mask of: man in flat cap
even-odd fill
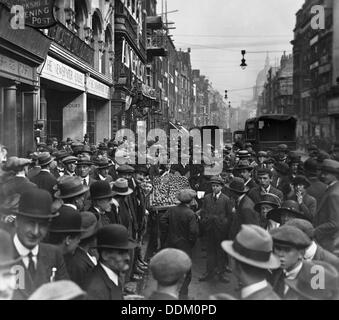
[[[310,261],[314,260],[319,261],[324,261],[331,264],[339,270],[339,258],[330,252],[321,247],[314,239],[314,229],[313,225],[309,221],[302,219],[292,219],[287,221],[285,225],[292,226],[296,227],[302,231],[310,238],[311,242],[310,246],[305,250],[304,260]]]
[[[315,232],[315,237],[321,246],[332,252],[335,251],[334,242],[339,236],[339,185],[338,181],[339,169],[339,162],[333,160],[325,159],[320,168],[321,172],[320,176],[320,180],[325,183],[328,187],[318,206],[315,222],[316,229]]]
[[[85,286],[89,300],[122,300],[122,285],[121,276],[128,271],[130,263],[130,257],[129,250],[133,250],[137,246],[135,242],[129,240],[127,230],[124,226],[116,224],[112,224],[103,227],[98,230],[97,237],[97,243],[96,247],[99,254],[99,262],[89,277]]]
[[[278,257],[272,253],[273,245],[272,237],[267,231],[260,227],[255,225],[242,225],[241,229],[237,235],[234,241],[223,241],[221,245],[223,249],[231,258],[231,263],[233,272],[239,282],[241,289],[239,298],[242,300],[280,300],[280,299],[267,281],[268,270],[276,269],[280,267],[280,262]]]
[[[73,156],[68,156],[62,159],[62,161],[63,165],[65,169],[64,174],[66,176],[76,176],[76,165],[78,158]]]
[[[157,289],[153,292],[149,298],[149,300],[179,300],[179,292],[181,288],[187,274],[191,268],[192,264],[190,257],[184,252],[180,250],[172,248],[168,248],[163,250],[159,252],[151,259],[150,264],[150,269],[154,278],[157,282]]]
[[[198,280],[203,281],[212,280],[217,273],[220,281],[229,282],[229,278],[225,275],[226,261],[226,256],[220,247],[220,242],[228,238],[229,225],[232,212],[232,205],[230,200],[226,195],[221,192],[224,185],[222,178],[218,177],[213,177],[209,180],[212,187],[212,193],[205,196],[200,214],[201,216],[201,225],[206,236],[207,252],[207,268],[206,273]]]
[[[175,248],[184,251],[188,256],[192,257],[192,250],[196,242],[199,232],[197,218],[194,212],[189,208],[195,201],[196,194],[195,190],[185,189],[178,193],[177,197],[180,202],[178,206],[169,209],[166,213],[161,216],[159,221],[163,248]],[[184,300],[188,300],[188,288],[191,281],[192,274],[190,270],[180,291],[180,299]]]
[[[306,234],[296,227],[284,225],[276,229],[271,230],[270,232],[272,236],[274,245],[274,253],[279,257],[281,264],[280,269],[273,272],[270,280],[274,290],[281,298],[286,300],[293,299],[293,294],[289,290],[288,286],[285,284],[285,280],[294,280],[298,277],[303,266],[303,262],[305,251],[310,245],[311,241]]]

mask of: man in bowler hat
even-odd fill
[[[223,249],[231,258],[231,263],[233,272],[241,286],[240,297],[241,300],[280,300],[267,280],[268,270],[280,268],[280,262],[278,257],[272,253],[273,245],[272,237],[267,231],[260,227],[255,225],[242,225],[241,229],[234,240],[235,241],[223,241],[221,245]]]
[[[152,273],[153,277],[157,282],[157,287],[155,291],[150,295],[149,300],[179,300],[179,293],[185,280],[187,274],[191,268],[192,262],[189,256],[184,252],[178,249],[168,248],[169,249],[164,249],[159,252],[151,259],[150,264],[150,269]]]
[[[98,230],[97,237],[97,243],[96,247],[99,254],[99,262],[88,279],[88,281],[85,286],[89,300],[122,300],[122,290],[121,275],[129,270],[130,259],[129,250],[136,248],[136,243],[129,240],[127,230],[124,226],[115,224],[105,226]]]
[[[51,220],[57,216],[57,214],[52,214],[51,210],[52,202],[52,197],[46,190],[30,189],[21,196],[19,204],[18,212],[16,212],[16,228],[13,240],[15,251],[15,257],[23,259],[19,264],[25,269],[25,285],[23,288],[19,287],[15,290],[14,299],[23,300],[27,299],[37,288],[43,284],[51,281],[68,279],[68,276],[63,257],[59,249],[56,247],[42,242],[48,231]]]

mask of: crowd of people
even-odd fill
[[[213,157],[204,157],[203,163],[197,163],[190,158],[179,157],[179,163],[168,162],[164,165],[160,160],[163,148],[157,140],[148,142],[148,147],[156,147],[159,151],[153,156],[147,155],[147,164],[134,164],[128,154],[136,146],[125,137],[122,141],[107,140],[94,147],[86,136],[82,142],[50,140],[47,144],[40,144],[24,158],[8,155],[6,146],[0,145],[0,298],[17,300],[28,299],[83,299],[106,300],[137,299],[166,300],[189,299],[189,287],[192,277],[193,250],[199,238],[206,253],[206,273],[199,276],[199,281],[217,280],[226,283],[230,283],[230,272],[239,282],[239,297],[232,297],[225,293],[214,295],[210,299],[337,299],[339,291],[339,212],[336,205],[339,201],[339,148],[334,148],[331,155],[311,145],[306,158],[286,145],[280,145],[274,150],[253,151],[252,145],[236,143],[232,146],[225,145],[222,153],[223,169],[221,175],[207,175],[205,169],[214,167]],[[151,198],[154,178],[165,175],[179,175],[187,177],[191,188],[178,191],[176,204],[162,211],[152,209]],[[140,297],[137,287],[149,270],[157,282],[157,287],[150,297]],[[320,289],[313,286],[314,267],[321,268],[325,283]]]

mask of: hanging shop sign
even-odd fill
[[[144,81],[146,74],[146,68],[135,52],[125,39],[123,40],[122,49],[122,63],[128,68],[132,71],[132,72],[139,80]]]

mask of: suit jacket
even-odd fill
[[[96,171],[95,171],[92,178],[96,180],[96,181],[100,181],[101,180],[99,176],[99,173]],[[106,182],[110,183],[114,181],[111,175],[108,174],[108,175],[105,180]]]
[[[317,241],[323,248],[328,250],[333,253],[334,249],[334,244],[335,240],[339,237],[339,210],[338,212],[339,204],[339,182],[336,182],[335,184],[328,188],[324,195],[319,204],[315,222],[316,229],[315,230],[315,237]]]
[[[256,204],[262,200],[262,195],[264,194],[260,186],[259,186],[250,190],[247,194],[252,200],[255,204]],[[279,197],[281,201],[282,203],[284,199],[284,197],[283,192],[275,188],[271,185],[269,193],[271,193]]]
[[[291,182],[289,177],[287,176],[283,176],[281,177],[277,177],[275,183],[276,184],[272,183],[273,186],[282,192],[285,198],[286,198],[288,194],[289,194],[291,190],[290,185]],[[278,181],[279,178],[279,183]]]
[[[254,188],[258,186],[255,182],[253,178],[252,177],[246,185],[249,189],[250,189]]]
[[[166,293],[163,293],[158,291],[154,291],[150,296],[148,299],[149,300],[180,300],[178,299],[173,296]]]
[[[327,187],[327,186],[316,177],[310,177],[308,178],[311,183],[311,184],[309,188],[307,188],[307,192],[310,196],[314,197],[317,201],[317,205],[319,206],[321,199],[326,191]]]
[[[28,179],[30,180],[34,177],[40,173],[41,169],[41,167],[39,166],[35,166],[29,170],[27,176]]]
[[[55,191],[54,189],[53,191],[53,187],[57,184],[57,180],[56,179],[51,173],[44,171],[40,171],[40,173],[35,176],[32,179],[31,177],[31,182],[35,184],[41,189],[43,189],[49,192],[52,196],[53,198]]]
[[[98,226],[99,228],[104,226],[108,224],[121,224],[121,222],[118,216],[116,207],[113,204],[111,212],[100,213],[92,206],[87,210],[93,213],[94,213],[97,218],[98,222]]]
[[[339,272],[339,258],[327,250],[326,250],[319,245],[317,245],[317,250],[314,257],[313,256],[313,260],[320,261],[324,261],[329,263],[335,267]]]
[[[123,300],[122,293],[122,288],[120,284],[116,286],[113,281],[111,281],[106,273],[99,263],[93,270],[89,276],[86,284],[85,285],[85,289],[87,292],[89,300]]]
[[[213,198],[213,194],[209,194],[204,198],[202,207],[200,215],[202,219],[201,223],[203,228],[207,235],[212,233],[216,236],[222,240],[227,239],[228,235],[229,224],[232,212],[232,207],[230,199],[225,195],[222,192],[216,202]]]
[[[25,283],[24,287],[16,289],[14,292],[13,300],[24,300],[28,299],[31,294],[38,288],[42,285],[50,282],[50,278],[52,274],[52,268],[56,268],[55,281],[64,280],[68,280],[69,276],[67,272],[66,267],[61,251],[55,246],[43,243],[39,244],[39,250],[37,258],[37,265],[34,280],[27,271],[24,276]],[[27,270],[22,260],[17,264],[22,266],[26,270]],[[19,257],[18,253],[15,248],[15,257]]]
[[[5,196],[9,196],[15,194],[17,194],[21,195],[30,188],[37,188],[37,185],[29,181],[29,179],[25,177],[22,177],[14,176],[5,183],[4,183],[2,187],[3,193]]]
[[[66,265],[71,282],[72,281],[79,285],[84,291],[85,289],[85,285],[88,277],[91,273],[95,267],[94,263],[92,262],[84,250],[80,247],[78,247],[75,252],[73,256],[67,261],[66,260]]]
[[[85,194],[85,211],[90,209],[89,208],[91,207],[91,203],[90,190],[88,190]],[[89,177],[89,183],[88,187],[89,187],[94,183],[98,181],[96,180],[90,176]],[[80,178],[83,180],[81,177]]]
[[[303,198],[303,202],[300,206],[299,204],[299,210],[312,222],[314,221],[317,209],[317,202],[315,198],[311,196],[306,193]],[[293,200],[297,202],[297,197],[295,194],[289,197],[288,196],[288,200]]]
[[[162,237],[161,242],[163,247],[171,248],[175,248],[181,250],[185,252],[190,256],[192,255],[192,250],[196,242],[198,235],[199,231],[197,219],[195,214],[191,209],[184,205],[181,204],[173,208],[170,208],[166,213],[160,216],[159,224]]]
[[[268,286],[252,294],[244,299],[242,300],[281,300],[281,299],[273,290],[273,289],[271,285],[268,285]]]

